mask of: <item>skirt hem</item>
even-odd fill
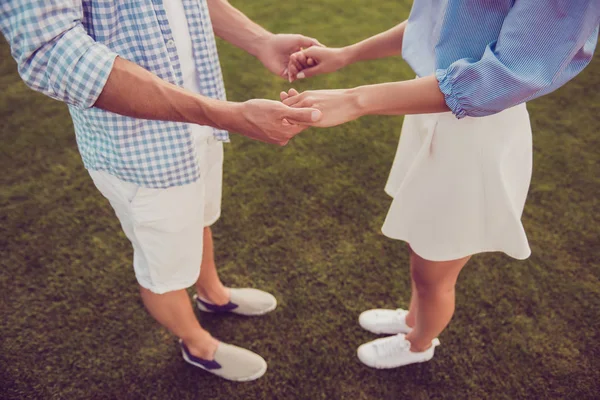
[[[455,260],[481,253],[500,252],[505,254],[510,257],[519,260],[524,260],[530,257],[532,251],[529,249],[523,254],[519,254],[516,252],[512,252],[499,248],[494,247],[469,251],[461,252],[447,256],[432,256],[420,246],[413,242],[405,236],[401,235],[392,235],[382,230],[383,235],[391,239],[403,241],[410,245],[413,251],[422,258],[429,261],[440,262]]]

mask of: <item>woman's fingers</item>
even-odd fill
[[[292,55],[300,64],[302,68],[305,68],[309,66],[307,59],[306,53],[303,50]]]
[[[301,100],[302,102],[302,96],[291,96],[289,97],[283,101],[284,104],[290,107],[297,105]]]
[[[295,66],[298,71],[302,70],[305,66],[303,64],[303,59],[302,52],[298,52],[291,55],[290,58],[291,64]]]
[[[303,94],[299,94],[299,92],[293,88],[290,88],[287,94],[287,98],[281,101],[284,103],[284,104],[291,107],[292,106],[298,107],[299,103],[307,97]]]

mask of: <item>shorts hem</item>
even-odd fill
[[[200,266],[198,266],[198,275],[192,280],[188,283],[184,283],[178,284],[177,283],[166,285],[150,285],[145,282],[143,282],[138,279],[138,284],[142,287],[150,291],[155,294],[163,294],[171,292],[180,290],[184,290],[194,285],[198,279],[200,272]]]
[[[204,223],[204,227],[210,227],[214,224],[219,220],[221,215],[221,211],[219,211],[215,217],[207,220]]]

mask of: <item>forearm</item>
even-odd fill
[[[348,64],[360,61],[383,58],[401,54],[402,44],[405,29],[407,21],[405,21],[386,31],[344,48],[344,52],[346,55]]]
[[[121,58],[117,57],[112,70],[104,87],[94,106],[112,112],[134,118],[192,123],[211,126],[227,130],[240,104],[216,100],[195,94],[163,80],[139,66]]]
[[[244,50],[252,55],[256,56],[262,42],[272,34],[245,16],[242,12],[233,7],[227,0],[207,0],[214,32],[217,36],[239,48]]]
[[[359,116],[366,115],[398,115],[432,113],[451,111],[446,104],[444,95],[439,88],[437,79],[433,76],[427,77],[406,81],[378,84],[358,87],[349,91],[349,97],[351,95],[359,111]]]

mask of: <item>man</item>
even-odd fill
[[[185,289],[195,283],[197,292],[196,303],[201,311],[260,315],[275,309],[276,301],[272,295],[255,289],[228,289],[221,283],[215,267],[210,226],[219,218],[223,155],[222,142],[228,140],[227,129],[258,140],[283,145],[321,116],[316,109],[292,109],[276,101],[252,100],[242,103],[227,102],[213,33],[254,55],[272,72],[285,77],[289,55],[301,48],[319,44],[316,40],[298,35],[273,35],[254,23],[224,0],[141,0],[126,2],[103,0],[4,0],[0,6],[0,29],[9,42],[21,76],[29,86],[69,105],[82,158],[97,187],[110,202],[134,248],[134,268],[144,304],[153,317],[180,339],[183,357],[187,362],[227,379],[242,381],[257,379],[266,372],[266,363],[258,354],[215,340],[197,321]]]

